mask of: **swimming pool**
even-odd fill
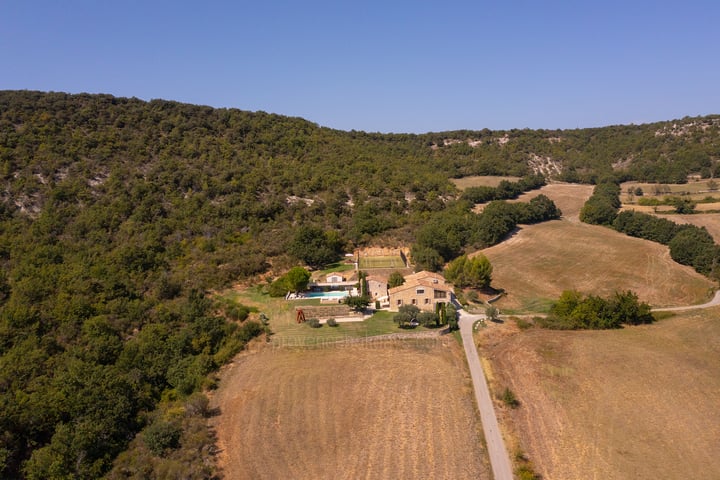
[[[303,294],[303,298],[331,298],[338,299],[343,298],[349,295],[349,291],[330,291],[328,292],[308,292]]]

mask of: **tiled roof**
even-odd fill
[[[418,272],[420,273],[407,276],[405,283],[399,286],[389,289],[389,294],[393,294],[417,287],[421,286],[437,290],[452,292],[453,290],[453,286],[445,281],[445,279],[440,275],[429,272]],[[428,274],[426,275],[419,275],[421,274]]]

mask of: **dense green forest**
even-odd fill
[[[206,413],[198,391],[207,386],[207,376],[264,328],[248,318],[248,309],[218,303],[207,293],[236,281],[282,274],[307,254],[305,238],[323,239],[306,263],[320,263],[338,253],[368,243],[412,244],[433,268],[469,249],[495,243],[519,222],[541,221],[559,214],[545,198],[518,208],[498,201],[476,219],[469,211],[476,194],[507,199],[509,194],[475,190],[462,197],[449,179],[480,174],[527,175],[549,172],[558,179],[595,183],[600,178],[684,181],[689,172],[715,176],[719,159],[720,116],[643,125],[562,131],[463,131],[423,134],[378,134],[322,128],[306,120],[263,113],[97,95],[0,91],[0,462],[1,478],[151,478],[153,468],[167,472],[179,470],[200,478],[213,474],[204,459],[212,439],[198,430],[196,420]],[[196,456],[176,456],[179,445],[194,449]],[[174,405],[159,413],[158,404]]]

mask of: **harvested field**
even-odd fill
[[[680,224],[688,223],[700,227],[705,227],[712,236],[716,243],[720,243],[720,213],[714,213],[710,214],[703,214],[681,215],[676,214],[672,215],[657,215]],[[718,209],[718,204],[714,206]]]
[[[675,211],[675,207],[670,205],[660,205],[656,206],[625,204],[620,210],[632,210],[648,214],[663,213],[672,215]],[[716,213],[720,208],[720,203],[698,203],[695,207],[695,212],[708,212],[708,214],[715,212]]]
[[[456,179],[451,179],[455,186],[461,190],[469,187],[484,186],[496,187],[501,181],[506,180],[512,182],[518,181],[521,177],[507,176],[470,176]]]
[[[713,288],[713,283],[690,268],[676,263],[670,258],[668,248],[656,243],[626,236],[608,228],[560,220],[523,227],[507,241],[482,251],[493,264],[493,287],[507,290],[508,295],[497,303],[502,311],[529,312],[544,311],[564,290],[575,289],[585,293],[609,295],[618,290],[634,290],[640,299],[654,306],[671,306],[697,304],[709,299]]]
[[[226,479],[331,479],[490,478],[486,454],[481,441],[481,428],[472,399],[470,380],[460,347],[452,337],[442,339],[348,344],[341,347],[317,349],[271,349],[241,355],[223,372],[220,387],[213,396],[212,405],[221,411],[213,420],[221,452],[219,460]]]
[[[522,404],[517,410],[503,410],[503,422],[532,462],[535,470],[546,480],[658,478],[667,479],[720,478],[720,368],[720,308],[681,314],[652,325],[625,328],[620,330],[567,332],[532,329],[517,333],[510,325],[484,330],[479,337],[482,355],[489,357],[494,380],[492,387],[497,392],[509,386]]]
[[[712,195],[717,193],[717,185],[713,188],[708,185],[709,179],[702,179],[704,180],[693,181],[683,184],[668,184],[642,183],[633,181],[629,182],[625,182],[621,184],[621,192],[624,201],[628,196],[627,192],[629,188],[636,188],[638,187],[642,189],[645,197],[652,197],[670,195],[692,195],[701,194]],[[714,182],[717,183],[717,178]]]
[[[593,186],[587,185],[559,183],[554,183],[525,193],[513,200],[507,200],[510,202],[528,202],[532,199],[542,194],[551,199],[562,212],[563,218],[572,221],[578,221],[579,212],[585,202],[591,195],[593,190]],[[476,213],[482,213],[483,209],[486,204],[476,204],[472,210]]]
[[[563,211],[562,220],[522,227],[510,239],[483,251],[493,265],[493,287],[507,290],[507,295],[496,304],[505,312],[543,312],[566,289],[575,289],[585,293],[609,295],[618,290],[634,290],[640,298],[654,306],[672,306],[701,303],[710,298],[713,283],[690,268],[679,265],[670,258],[667,247],[651,242],[626,236],[608,228],[583,224],[577,219],[581,208],[592,193],[593,186],[559,183],[547,185],[538,190],[528,192],[516,200],[526,202],[543,193]]]
[[[584,204],[591,195],[594,187],[590,185],[555,183],[546,185],[539,189],[528,192],[522,195],[515,201],[524,202],[528,202],[532,199],[542,194],[551,199],[562,212],[562,217],[571,220],[577,220],[581,209]]]
[[[691,224],[700,227],[705,227],[713,237],[716,243],[720,243],[720,213],[699,213],[687,215],[675,214],[660,214],[662,207],[658,207],[659,212],[655,213],[652,207],[625,206],[622,210],[633,210],[657,216],[681,224]],[[720,209],[720,204],[698,204],[696,210],[703,211],[704,207],[716,210]],[[671,207],[664,207],[670,210],[675,210]]]

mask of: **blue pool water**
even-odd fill
[[[306,298],[335,298],[337,299],[345,297],[349,295],[349,292],[345,291],[333,291],[329,292],[309,292],[302,294]]]

